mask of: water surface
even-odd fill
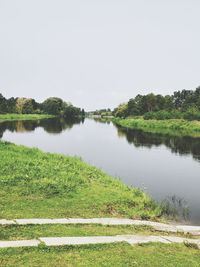
[[[6,122],[0,123],[0,137],[5,140],[31,147],[38,147],[44,151],[60,153],[67,155],[76,155],[91,164],[99,167],[111,175],[121,179],[124,183],[141,188],[149,193],[155,199],[159,201],[172,197],[173,203],[178,205],[184,203],[184,210],[187,205],[190,212],[190,222],[194,224],[200,224],[200,198],[199,194],[200,182],[200,138],[182,137],[174,137],[147,133],[136,130],[130,130],[115,126],[110,122],[106,122],[90,119],[72,121],[68,121],[61,119],[49,119],[40,121],[28,121]]]

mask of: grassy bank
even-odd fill
[[[36,248],[2,249],[0,251],[0,265],[3,267],[25,267],[48,266],[52,267],[56,266],[65,267],[84,267],[98,267],[102,266],[111,267],[115,266],[124,267],[170,267],[174,266],[179,267],[197,267],[200,263],[200,258],[198,250],[181,245],[150,244],[131,246],[125,243],[121,243],[119,244],[94,245],[75,247],[53,247],[49,248],[45,247]]]
[[[145,120],[142,118],[130,118],[124,119],[116,118],[112,121],[120,126],[128,128],[137,129],[144,130],[142,131],[157,133],[164,134],[168,134],[174,136],[183,136],[200,137],[200,122],[198,121],[188,121],[179,119],[161,120]]]
[[[140,190],[135,188],[130,188],[118,180],[107,175],[98,169],[87,164],[78,158],[72,157],[68,157],[56,154],[44,153],[37,149],[33,149],[4,142],[0,142],[0,218],[33,218],[42,217],[46,218],[79,217],[124,217],[150,219],[154,219],[160,215],[160,208],[150,197]]]
[[[48,118],[52,118],[55,116],[44,114],[0,114],[0,122],[3,121],[21,120],[36,120]]]

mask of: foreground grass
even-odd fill
[[[128,128],[137,129],[144,130],[142,131],[157,133],[164,134],[168,134],[174,136],[183,136],[200,137],[200,122],[198,121],[188,121],[181,119],[159,120],[145,120],[142,118],[132,118],[122,119],[116,118],[112,121],[120,126]]]
[[[87,164],[78,158],[72,157],[68,157],[56,154],[44,153],[37,149],[33,149],[4,142],[0,142],[0,218],[5,218],[9,219],[18,218],[39,218],[88,217],[124,217],[148,219],[156,219],[160,214],[160,208],[149,196],[140,190],[135,188],[130,188],[118,180],[107,175],[98,169]]]
[[[55,116],[44,114],[0,114],[0,121],[4,121],[21,120],[36,120],[48,118],[52,118]]]
[[[0,249],[0,267],[6,267],[13,266],[17,267],[21,266],[25,267],[48,266],[52,267],[57,266],[64,267],[79,267],[83,266],[88,267],[98,267],[102,266],[111,267],[115,266],[118,267],[159,267],[200,267],[200,255],[199,251],[192,248],[188,248],[183,245],[148,244],[137,246],[131,246],[125,243],[121,243],[117,244],[95,245],[72,247],[53,247],[49,248],[45,247],[33,248],[24,248]]]

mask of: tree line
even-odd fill
[[[42,103],[37,103],[34,99],[30,98],[19,98],[21,97],[14,98],[14,97],[7,99],[1,94],[0,95],[0,114],[4,114],[8,113],[15,114],[13,113],[22,114],[46,114],[58,116],[68,117],[70,118],[80,116],[85,116],[85,112],[84,110],[74,106],[70,103],[68,103],[64,101],[60,98],[55,97],[51,97],[47,99]]]
[[[126,103],[121,104],[113,110],[113,115],[117,117],[122,117],[124,118],[130,116],[144,116],[145,119],[171,119],[175,118],[194,119],[200,120],[200,86],[194,90],[186,90],[176,91],[171,95],[167,95],[163,96],[159,94],[156,95],[152,93],[146,95],[142,95],[138,94],[135,98],[132,98]]]

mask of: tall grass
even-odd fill
[[[181,119],[160,120],[145,120],[142,118],[132,118],[122,119],[116,118],[112,121],[120,126],[135,129],[140,129],[147,132],[159,133],[168,134],[174,136],[185,136],[200,137],[200,122],[198,121],[188,121]]]

